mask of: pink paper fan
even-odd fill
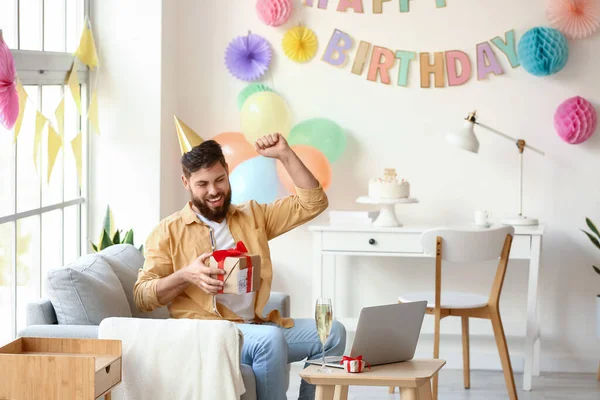
[[[274,26],[279,26],[285,23],[289,18],[293,8],[290,0],[257,0],[256,9],[258,15],[261,21],[267,25]]]
[[[0,122],[8,130],[12,129],[18,117],[19,111],[19,100],[16,88],[16,70],[13,56],[7,45],[0,35]]]
[[[598,5],[596,0],[550,0],[546,13],[547,18],[551,25],[563,33],[568,39],[579,39],[587,37],[593,34],[600,26],[600,19],[598,9]]]

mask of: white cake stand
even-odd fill
[[[372,204],[380,206],[380,212],[378,218],[374,221],[372,225],[378,227],[398,227],[402,226],[396,217],[395,210],[395,204],[407,204],[418,203],[418,199],[412,198],[386,199],[374,198],[367,196],[362,196],[357,198],[356,202],[362,204]]]

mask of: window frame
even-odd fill
[[[17,338],[18,320],[18,303],[17,292],[18,284],[17,273],[18,221],[30,217],[39,215],[39,231],[40,237],[39,244],[40,260],[42,260],[43,238],[42,215],[55,210],[61,210],[62,220],[61,228],[62,242],[61,258],[64,265],[65,259],[64,249],[65,245],[64,236],[65,228],[65,209],[69,207],[76,207],[77,213],[77,229],[76,236],[79,240],[76,246],[78,257],[87,251],[87,240],[90,223],[89,208],[87,204],[89,197],[90,161],[90,124],[83,111],[79,121],[78,131],[82,132],[82,181],[78,197],[65,201],[65,180],[62,181],[62,201],[43,206],[43,199],[40,195],[39,207],[18,213],[18,141],[12,145],[14,190],[13,196],[14,208],[13,213],[0,217],[0,225],[12,223],[13,247],[12,261],[11,300],[11,312],[10,319],[12,339]],[[10,49],[15,61],[18,78],[23,86],[33,85],[38,87],[39,93],[43,85],[62,85],[62,91],[69,90],[66,84],[67,78],[75,59],[78,77],[81,87],[81,97],[82,111],[87,108],[90,96],[90,79],[91,75],[88,68],[76,59],[72,53],[29,50]],[[14,0],[17,4],[15,17],[17,22],[15,25],[17,48],[20,48],[20,19],[19,10],[21,1],[33,1],[31,0]],[[90,19],[91,0],[83,0],[83,15]],[[42,6],[41,31],[41,43],[44,44],[44,0],[38,0]],[[31,268],[39,268],[38,292],[43,295],[42,290],[42,262]],[[64,171],[65,153],[69,147],[68,143],[63,137],[63,177]],[[86,22],[81,20],[81,27]],[[40,183],[45,179],[40,176]],[[40,100],[38,108],[42,106]],[[65,2],[65,13],[67,5]]]

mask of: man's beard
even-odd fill
[[[202,216],[209,220],[218,222],[223,220],[226,216],[228,210],[231,203],[232,193],[231,188],[224,197],[223,205],[216,209],[210,208],[208,204],[204,201],[196,197],[191,193],[191,199],[192,203],[196,208]],[[222,193],[218,195],[223,195]]]

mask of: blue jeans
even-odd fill
[[[270,323],[260,325],[248,324],[238,324],[237,327],[243,332],[244,340],[242,351],[242,363],[251,365],[256,378],[258,400],[286,400],[287,364],[306,359],[319,359],[322,355],[322,345],[318,336],[314,319],[294,319],[294,327],[286,329]],[[325,356],[342,356],[345,350],[346,334],[344,326],[337,321],[333,321],[330,335],[325,345]],[[299,393],[299,400],[312,400],[315,396],[315,387],[302,380]]]

